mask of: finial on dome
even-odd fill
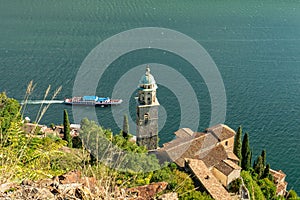
[[[149,75],[150,73],[150,69],[149,65],[147,65],[146,70],[146,75]]]

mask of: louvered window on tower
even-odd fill
[[[147,113],[145,113],[144,116],[145,123],[147,123],[149,119],[149,114]]]

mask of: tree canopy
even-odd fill
[[[257,174],[258,175],[258,179],[261,179],[259,178],[263,175],[265,166],[264,167],[263,160],[262,156],[258,156],[257,160],[254,162],[254,167],[253,165],[254,170]]]
[[[242,128],[240,125],[239,127],[236,134],[234,142],[234,147],[233,151],[235,155],[239,158],[240,162],[239,160],[239,164],[241,164],[242,156],[242,141],[241,143],[242,137]]]
[[[118,170],[130,172],[134,173],[141,172],[153,171],[160,168],[158,161],[154,155],[148,154],[146,149],[137,145],[134,143],[124,138],[122,134],[113,135],[111,131],[103,128],[97,125],[96,123],[85,118],[81,123],[80,137],[82,138],[84,145],[98,161],[102,162],[107,165]]]
[[[124,138],[128,139],[129,135],[129,128],[128,119],[127,115],[124,115],[123,124],[123,128],[122,133]]]
[[[245,133],[242,144],[242,160],[241,165],[242,169],[247,170],[249,170],[251,167],[251,160],[252,154],[250,149],[249,138],[248,133]]]
[[[1,129],[0,130],[0,134],[3,136],[1,137],[4,141],[5,140],[7,139],[7,135],[6,133],[9,129],[12,123],[15,122],[19,122],[21,119],[20,110],[20,106],[18,102],[15,99],[9,98],[6,96],[5,92],[1,92],[3,93],[0,93],[0,125]]]
[[[72,148],[73,144],[72,143],[72,137],[70,133],[70,124],[68,116],[68,113],[66,109],[64,109],[64,115],[63,119],[64,129],[64,140],[68,142],[67,143],[68,147]]]

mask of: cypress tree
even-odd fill
[[[272,181],[273,181],[273,178],[270,173],[270,164],[267,164],[264,170],[263,174],[261,178],[267,178]]]
[[[128,119],[127,115],[124,115],[123,126],[122,134],[124,138],[128,139],[128,135],[129,129]]]
[[[251,166],[251,160],[252,154],[250,149],[248,133],[245,133],[244,138],[243,136],[242,149],[242,160],[241,165],[242,169],[247,170],[249,170]]]
[[[253,163],[253,167],[254,169],[257,164],[257,161],[255,159]]]
[[[250,156],[249,161],[250,159],[249,163],[249,166],[251,166],[253,155],[253,149],[251,149],[250,152]]]
[[[244,169],[248,171],[251,167],[251,163],[252,153],[250,150],[245,156],[244,163]]]
[[[64,141],[65,139],[68,143],[67,146],[71,148],[72,148],[73,144],[72,146],[72,138],[70,134],[70,125],[68,117],[68,114],[66,109],[64,109],[64,119],[63,117],[64,123]]]
[[[263,159],[261,155],[259,156],[258,157],[253,168],[254,168],[254,171],[258,174],[258,178],[259,180],[262,176],[264,172],[264,170]]]
[[[266,165],[266,150],[263,150],[261,154],[263,164],[264,168]]]
[[[242,137],[242,128],[240,125],[239,127],[236,134],[234,143],[234,147],[233,151],[235,155],[239,158],[240,162],[239,160],[239,165],[241,165],[242,155],[241,151],[242,145],[241,141]]]

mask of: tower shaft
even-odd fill
[[[149,150],[157,149],[158,145],[158,113],[159,103],[156,97],[156,92],[157,86],[153,76],[150,73],[150,68],[147,66],[145,75],[143,75],[139,83],[138,89],[137,108],[136,112],[137,114],[136,122],[137,126],[137,130],[136,134],[137,140],[137,144],[140,146],[145,146]]]

